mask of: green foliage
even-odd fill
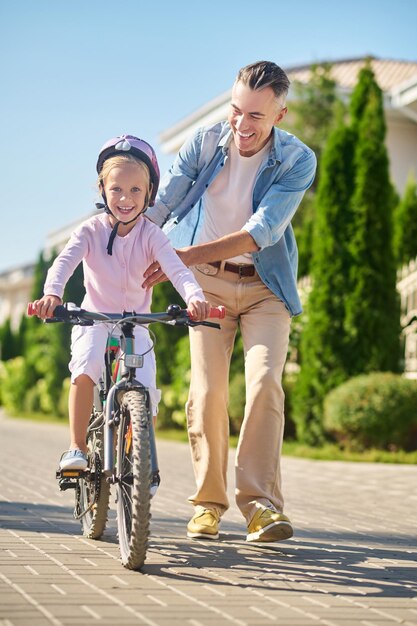
[[[354,377],[329,393],[324,402],[324,426],[343,446],[358,450],[374,447],[389,450],[402,449],[408,451],[417,450],[417,382],[392,373],[377,373]]]
[[[7,411],[13,414],[24,408],[24,400],[26,392],[30,385],[29,383],[30,379],[28,368],[26,363],[23,357],[17,357],[1,363],[0,374],[1,402]]]
[[[4,361],[11,359],[18,355],[18,340],[16,336],[11,327],[11,321],[8,317],[1,328],[0,326],[0,358]]]
[[[337,123],[339,118],[345,114],[344,105],[337,95],[336,83],[331,77],[331,64],[313,65],[311,67],[310,80],[306,83],[294,82],[295,101],[291,103],[288,116],[284,121],[284,126],[302,140],[315,152],[318,163],[318,167],[315,180],[312,187],[305,195],[299,207],[293,220],[293,225],[299,252],[299,264],[298,273],[299,277],[307,276],[310,272],[310,263],[312,255],[313,227],[315,219],[315,191],[319,183],[321,172],[321,157],[329,136]]]
[[[13,352],[10,356],[20,355],[20,359],[14,359],[11,365],[4,368],[6,390],[2,397],[2,401],[8,410],[15,413],[22,410],[35,411],[58,415],[67,414],[62,405],[63,381],[68,375],[68,364],[70,357],[70,340],[71,326],[63,324],[44,325],[38,318],[23,317],[17,334],[8,341],[8,346],[13,339]],[[36,300],[43,295],[43,287],[48,269],[53,260],[46,261],[41,253],[35,268],[33,288],[31,298]],[[84,293],[82,267],[80,266],[68,282],[64,297],[68,301],[80,303]]]
[[[295,392],[294,411],[298,438],[312,444],[322,443],[325,436],[323,425],[323,401],[328,392],[354,374],[380,370],[397,370],[399,362],[399,309],[396,291],[396,274],[392,246],[392,203],[394,195],[389,181],[382,96],[370,69],[366,67],[360,74],[358,85],[352,95],[351,110],[353,118],[349,127],[342,120],[331,135],[322,158],[321,176],[316,197],[316,218],[313,236],[313,254],[311,264],[312,289],[306,308],[307,321],[301,338],[300,353],[301,369]]]
[[[298,277],[301,278],[309,275],[310,271],[311,260],[313,252],[313,236],[316,207],[316,194],[309,189],[304,196],[302,201],[295,215],[292,223],[298,248]]]
[[[397,266],[401,266],[406,264],[417,256],[417,184],[413,175],[410,175],[408,179],[404,194],[395,212],[394,231],[394,249]]]
[[[349,289],[346,300],[346,317],[345,326],[350,346],[350,358],[346,368],[350,376],[365,372],[384,370],[399,370],[399,305],[396,289],[396,267],[392,245],[392,190],[389,178],[388,159],[385,144],[385,125],[382,93],[375,81],[371,70],[365,67],[360,73],[358,87],[354,92],[352,110],[361,113],[361,118],[354,118],[352,126],[356,135],[354,162],[355,171],[352,204],[352,226],[349,247],[351,258],[349,273]]]
[[[34,271],[34,277],[32,290],[31,295],[31,300],[33,301],[42,297],[43,295],[43,288],[48,270],[54,258],[48,260],[44,258],[43,252],[41,252],[36,263]]]
[[[160,324],[153,324],[152,329],[157,339],[155,348],[155,352],[157,367],[157,381],[159,388],[169,384],[175,376],[176,364],[175,354],[177,349],[177,343],[187,332],[182,328]],[[152,311],[157,312],[166,310],[169,304],[179,304],[183,309],[185,305],[178,293],[170,282],[165,282],[156,286],[153,291],[152,304]]]
[[[322,160],[322,174],[317,193],[317,211],[313,237],[313,253],[311,265],[311,278],[313,285],[306,307],[306,320],[304,329],[301,335],[300,350],[301,369],[296,386],[294,402],[294,416],[297,426],[297,435],[303,440],[316,443],[322,439],[322,426],[321,422],[322,402],[327,392],[346,378],[344,363],[347,349],[343,328],[345,311],[346,281],[350,260],[346,235],[349,231],[351,219],[349,208],[352,190],[349,182],[352,177],[353,163],[353,134],[349,128],[342,124],[331,133]]]
[[[341,104],[336,91],[336,82],[331,77],[332,64],[327,63],[323,64],[313,64],[310,69],[310,77],[307,83],[294,82],[295,101],[291,105],[291,112],[295,114],[291,129],[294,133],[314,151],[319,161],[329,135],[334,126],[336,114]],[[317,177],[316,185],[319,179]]]
[[[172,377],[170,381],[166,384],[161,385],[162,396],[158,416],[158,426],[165,428],[173,426],[184,426],[186,422],[185,410],[184,408],[187,400],[191,371],[188,333],[179,339],[171,350],[170,369]],[[159,366],[157,359],[157,371]]]
[[[238,434],[243,420],[246,400],[246,394],[245,375],[243,371],[239,371],[231,378],[229,388],[229,405],[228,409],[230,422],[230,432],[233,434]]]

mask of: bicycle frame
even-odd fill
[[[151,407],[149,392],[147,388],[134,378],[138,360],[130,365],[126,363],[126,357],[136,356],[134,350],[134,344],[133,323],[123,322],[121,326],[120,349],[121,353],[115,358],[119,365],[116,382],[110,385],[107,396],[104,400],[105,423],[104,428],[104,458],[103,471],[112,483],[117,482],[117,477],[114,473],[115,461],[114,455],[115,445],[115,435],[119,420],[118,413],[120,409],[119,395],[128,391],[139,390],[146,395],[146,402],[148,413],[146,423],[142,423],[141,427],[149,429],[151,448],[151,470],[153,479],[157,476],[159,471],[158,467],[156,446]]]

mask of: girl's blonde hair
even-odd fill
[[[138,166],[145,173],[147,184],[147,189],[144,208],[148,207],[152,189],[149,167],[140,159],[130,154],[122,154],[120,155],[116,155],[105,160],[99,175],[97,183],[100,192],[102,192],[104,187],[104,182],[110,172],[113,168],[127,163],[131,163]]]

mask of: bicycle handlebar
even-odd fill
[[[104,321],[115,322],[124,320],[139,324],[148,324],[154,322],[174,322],[175,324],[192,326],[197,325],[205,325],[213,327],[220,328],[219,324],[213,324],[209,322],[199,322],[193,321],[186,309],[182,309],[177,305],[169,305],[166,312],[144,314],[132,312],[125,312],[121,314],[111,314],[96,312],[91,312],[81,308],[71,303],[67,303],[62,305],[58,305],[54,310],[53,317],[44,319],[46,323],[61,322],[68,322],[81,325],[91,325],[96,321]],[[225,306],[210,307],[209,318],[223,319],[225,316]],[[28,303],[27,312],[28,316],[36,315],[33,303]]]

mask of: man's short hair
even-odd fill
[[[268,87],[272,88],[277,98],[287,95],[290,84],[288,77],[282,68],[272,62],[266,61],[258,61],[240,69],[235,82],[241,82],[254,90],[259,90]]]

